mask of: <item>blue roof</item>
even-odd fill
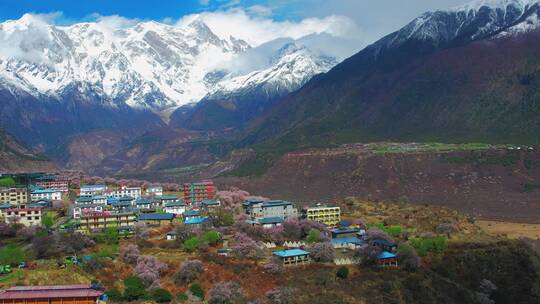
[[[292,203],[290,202],[283,201],[279,200],[275,200],[273,201],[268,201],[263,203],[263,207],[268,207],[283,206],[292,205]]]
[[[90,197],[80,197],[76,199],[76,202],[90,202],[94,200]]]
[[[309,252],[304,250],[298,249],[291,249],[287,250],[274,251],[273,254],[273,255],[284,258],[287,257],[292,257],[296,256],[309,255]]]
[[[273,224],[282,223],[283,221],[284,220],[280,217],[266,217],[268,218],[263,218],[258,221],[259,223],[264,225],[265,224]]]
[[[111,203],[111,206],[116,207],[127,207],[131,206],[131,203],[127,201],[116,201]]]
[[[103,188],[106,186],[104,185],[98,184],[100,185],[84,185],[80,186],[81,189],[85,188],[83,189],[99,188],[97,187],[102,188]]]
[[[203,200],[202,203],[203,205],[210,206],[219,205],[219,202],[216,200]]]
[[[133,197],[125,196],[123,197],[121,197],[117,200],[122,201],[133,201],[134,199]]]
[[[166,207],[179,207],[186,206],[186,205],[183,201],[179,200],[178,201],[166,203],[165,206]]]
[[[196,216],[200,215],[200,212],[197,210],[188,210],[183,213],[184,216]]]
[[[38,190],[33,190],[32,193],[33,194],[50,193],[54,193],[59,191],[50,190],[36,189]]]
[[[161,196],[156,196],[155,198],[159,200],[169,200],[174,199],[174,200],[178,199],[177,195],[163,195]]]
[[[101,207],[104,205],[100,204],[76,204],[75,203],[74,208],[90,208]]]
[[[168,213],[143,213],[138,216],[138,220],[171,220],[174,218],[174,214]]]
[[[382,252],[378,255],[378,259],[385,259],[396,258],[397,256],[396,254],[385,251],[383,252]]]
[[[141,198],[136,199],[135,202],[138,206],[139,205],[151,204],[151,201],[148,199],[140,197]]]
[[[14,207],[11,204],[7,203],[0,203],[0,209],[9,209]]]
[[[359,232],[359,229],[345,228],[337,228],[330,231],[334,234],[342,234],[355,233]]]
[[[372,241],[372,243],[375,245],[379,245],[391,247],[398,246],[395,243],[387,241],[388,240],[382,239],[377,239]]]
[[[333,245],[344,244],[352,244],[361,245],[365,243],[365,242],[355,237],[347,237],[345,238],[335,238],[331,240],[331,242]]]
[[[341,221],[337,224],[343,227],[347,227],[351,225],[351,222],[343,220],[344,221]]]
[[[207,221],[207,218],[191,218],[184,221],[184,224],[188,225],[192,225],[201,224]]]

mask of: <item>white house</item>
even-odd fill
[[[182,215],[186,210],[186,205],[183,201],[179,200],[175,202],[170,202],[165,204],[164,211],[167,213],[171,213],[177,215]]]
[[[146,195],[151,196],[162,196],[163,194],[163,187],[159,186],[154,186],[152,187],[148,187],[146,190]]]
[[[62,200],[62,193],[61,191],[53,190],[45,190],[40,189],[36,190],[31,191],[31,200],[34,201],[44,200],[57,201]]]
[[[124,186],[117,190],[115,190],[107,193],[105,194],[109,197],[119,198],[124,197],[131,197],[136,199],[142,196],[142,191],[141,187],[126,187]]]
[[[107,189],[107,185],[84,185],[80,187],[80,196],[83,197],[90,197],[98,195],[102,195]]]
[[[94,213],[99,213],[103,212],[103,205],[101,204],[75,204],[73,208],[73,219],[77,219],[81,218],[83,214]]]
[[[100,196],[84,197],[80,197],[76,199],[75,203],[78,204],[97,204],[106,205],[107,203],[107,197],[99,195]]]
[[[8,224],[13,224],[17,223],[26,226],[37,226],[41,225],[42,213],[42,208],[27,208],[25,209],[9,209],[5,210],[5,222]]]

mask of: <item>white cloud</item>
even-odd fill
[[[279,38],[289,38],[298,39],[308,35],[325,33],[339,37],[358,38],[359,29],[353,20],[344,16],[332,15],[322,18],[307,18],[300,21],[276,21],[268,17],[269,8],[258,7],[253,9],[251,14],[245,10],[237,8],[226,11],[206,12],[200,14],[188,15],[179,20],[177,24],[184,25],[189,23],[198,18],[204,21],[218,36],[223,37],[233,36],[244,40],[253,46],[257,46],[269,41]]]
[[[50,60],[45,55],[43,51],[44,47],[48,46],[52,40],[49,24],[61,15],[61,12],[48,14],[25,14],[18,20],[4,21],[2,30],[0,33],[0,57],[5,58],[15,58],[32,62],[46,64],[50,64]]]

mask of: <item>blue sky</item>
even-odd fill
[[[278,37],[291,37],[295,39],[304,34],[317,33],[322,32],[354,39],[353,49],[359,48],[399,28],[426,11],[446,8],[466,3],[471,0],[258,0],[0,0],[0,21],[8,19],[19,19],[24,13],[47,14],[55,13],[52,22],[63,25],[84,21],[94,21],[105,16],[119,16],[123,19],[164,21],[170,23],[180,22],[196,14],[204,14],[204,20],[215,31],[223,31],[256,44]],[[264,34],[270,39],[262,39]]]

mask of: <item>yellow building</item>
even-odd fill
[[[25,188],[9,187],[2,187],[4,188],[0,188],[0,203],[9,203],[13,205],[17,205],[26,204],[29,202],[29,197],[28,190]]]
[[[24,209],[9,209],[5,210],[5,219],[4,219],[7,224],[20,224],[26,226],[37,226],[41,225],[42,216],[42,212],[41,208],[26,208]]]
[[[80,225],[79,229],[83,231],[90,232],[94,230],[101,230],[105,228],[114,227],[132,227],[135,225],[136,215],[133,213],[122,213],[103,212],[99,213],[89,213],[82,215],[80,219],[79,218]]]
[[[313,207],[307,207],[303,210],[303,214],[304,218],[312,221],[316,221],[328,225],[335,225],[341,220],[340,211],[340,207],[330,206],[315,206]]]

